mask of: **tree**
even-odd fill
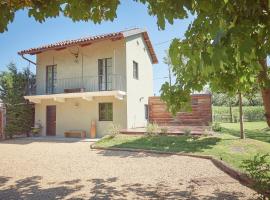
[[[29,82],[34,82],[33,80],[34,76],[29,69],[26,69],[22,72],[18,72],[17,68],[16,68],[15,64],[11,63],[8,66],[8,71],[0,73],[0,97],[4,104],[6,109],[6,122],[5,133],[11,138],[14,134],[18,134],[29,133],[31,129],[33,118],[33,109],[32,105],[27,102],[24,98],[25,95],[28,94]]]
[[[258,83],[260,88],[265,109],[265,114],[268,125],[270,126],[270,71],[266,64],[266,58],[270,51],[270,23],[270,13],[268,1],[262,0],[251,1],[247,0],[231,1],[227,0],[221,1],[194,1],[181,1],[184,8],[192,14],[196,14],[196,18],[190,25],[183,40],[175,39],[170,46],[170,55],[173,67],[173,71],[177,79],[176,83],[173,87],[174,95],[191,92],[194,90],[201,91],[204,85],[209,84],[212,91],[223,91],[231,94],[248,92],[248,87]],[[165,84],[162,88],[164,99],[172,109],[180,110],[182,104],[172,101],[168,89],[168,85]],[[161,14],[156,7],[153,13],[162,18]],[[183,102],[187,100],[187,97],[177,98]],[[170,20],[167,18],[165,13],[163,18]]]
[[[211,0],[207,1],[197,0],[134,0],[147,5],[149,14],[157,17],[157,23],[159,28],[164,29],[167,20],[172,25],[175,19],[183,19],[192,14],[195,18],[190,25],[185,35],[185,39],[181,41],[176,38],[172,43],[170,49],[170,55],[173,67],[176,71],[179,66],[177,60],[182,60],[181,56],[185,57],[187,64],[188,62],[186,71],[197,71],[196,76],[192,77],[188,76],[184,78],[182,83],[177,82],[176,84],[171,86],[171,92],[167,94],[166,85],[164,87],[163,96],[172,94],[179,95],[178,87],[183,87],[181,92],[186,93],[190,90],[201,90],[204,84],[205,86],[213,76],[213,71],[222,69],[225,64],[229,70],[239,67],[233,64],[237,53],[238,64],[244,62],[251,70],[255,75],[260,88],[265,109],[265,114],[268,125],[270,126],[270,73],[266,61],[267,56],[270,52],[270,17],[269,0]],[[112,20],[117,17],[116,12],[117,8],[120,3],[120,0],[106,0],[102,1],[96,0],[84,1],[66,0],[11,0],[0,2],[0,32],[7,30],[7,24],[13,21],[15,12],[22,9],[28,9],[28,15],[41,22],[50,17],[56,17],[61,14],[72,19],[74,21],[84,20],[85,21],[91,20],[95,23],[99,23],[104,20]],[[176,95],[174,100],[168,101],[170,110],[179,109],[179,105],[185,105],[177,100],[186,101],[186,97],[180,98]],[[247,70],[240,74],[240,80],[245,79],[249,79],[250,72]],[[191,80],[195,81],[191,87],[187,85]],[[232,85],[228,81],[223,84]]]

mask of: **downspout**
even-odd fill
[[[23,59],[35,65],[36,65],[36,63],[25,57],[24,54],[19,54]]]

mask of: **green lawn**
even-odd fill
[[[262,134],[268,134],[269,136],[269,131],[262,131],[261,125],[265,125],[262,123],[257,123],[253,124],[246,124],[247,134],[249,138],[242,140],[233,135],[239,135],[236,124],[222,124],[222,126],[227,128],[223,128],[223,133],[219,133],[214,136],[210,136],[197,138],[193,138],[188,136],[150,136],[138,135],[134,136],[128,135],[118,135],[114,138],[106,137],[96,143],[96,146],[105,147],[131,148],[140,149],[145,149],[158,150],[168,152],[175,152],[192,153],[202,155],[211,155],[226,162],[232,166],[241,170],[241,164],[243,160],[252,158],[255,154],[260,153],[270,153],[270,146],[269,139],[262,139],[259,137],[262,141],[251,139],[252,137],[256,138],[255,133]]]
[[[270,130],[267,126],[266,122],[244,122],[244,130],[247,138],[255,139],[258,140],[270,143]],[[223,127],[222,131],[223,133],[227,133],[239,137],[239,131],[240,127],[239,123],[221,123],[222,129]]]

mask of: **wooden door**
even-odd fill
[[[56,106],[47,106],[46,109],[46,135],[49,136],[55,136],[56,134]]]

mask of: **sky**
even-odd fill
[[[168,66],[162,62],[165,56],[165,52],[169,47],[171,40],[175,38],[183,38],[187,28],[192,19],[191,17],[184,20],[176,20],[173,25],[167,23],[165,30],[160,30],[158,29],[156,17],[148,15],[147,6],[130,0],[122,0],[117,12],[117,18],[112,22],[103,22],[100,24],[95,24],[91,22],[73,22],[68,18],[62,16],[60,17],[48,19],[42,23],[36,22],[33,18],[29,18],[28,15],[27,10],[17,12],[14,21],[8,25],[8,31],[0,34],[0,71],[5,71],[7,64],[13,61],[20,70],[29,66],[29,63],[20,57],[17,53],[18,51],[56,42],[69,39],[74,39],[88,36],[101,34],[105,33],[116,32],[130,28],[145,28],[149,35],[157,56],[160,63],[153,65],[154,93],[158,96],[161,85],[167,80],[168,74]],[[35,73],[35,66],[30,64],[30,69]],[[35,61],[35,56],[28,56],[28,58]]]

